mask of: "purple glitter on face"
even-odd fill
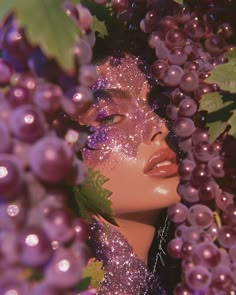
[[[94,132],[93,134],[88,137],[87,146],[92,149],[96,149],[94,150],[101,148],[101,145],[105,143],[108,139],[107,131],[108,131],[106,127],[102,128],[100,128],[95,131]]]

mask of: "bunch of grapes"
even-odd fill
[[[168,95],[169,99],[169,104],[166,111],[169,118],[173,123],[173,130],[179,139],[179,148],[186,153],[186,157],[179,165],[180,182],[178,186],[178,192],[182,199],[181,202],[168,208],[168,216],[176,225],[175,238],[168,244],[168,251],[171,256],[182,260],[182,282],[177,285],[174,291],[174,295],[199,294],[236,294],[236,249],[235,245],[236,237],[235,225],[236,207],[234,200],[235,183],[229,183],[229,177],[222,138],[210,144],[207,130],[204,125],[204,117],[198,111],[199,102],[204,94],[219,91],[219,86],[204,82],[216,65],[227,62],[227,58],[225,54],[230,48],[233,34],[233,26],[228,20],[231,13],[229,7],[231,1],[196,1],[185,1],[185,5],[180,5],[172,1],[141,1],[112,0],[113,8],[118,14],[134,31],[140,29],[147,34],[148,45],[155,51],[156,60],[152,63],[152,74]],[[139,8],[145,4],[144,17],[140,17]],[[230,167],[231,179],[235,178],[235,169]],[[127,15],[132,15],[131,22]]]
[[[89,88],[96,78],[94,66],[90,64],[95,37],[94,33],[90,31],[92,17],[88,9],[81,5],[75,6],[65,3],[65,12],[73,18],[80,28],[83,34],[79,42],[74,46],[74,53],[77,65],[77,72],[72,75],[64,72],[58,65],[55,60],[47,58],[39,47],[34,47],[28,42],[23,29],[18,24],[13,15],[8,17],[1,28],[0,89],[0,266],[0,294],[32,295],[45,294],[77,294],[76,287],[82,277],[82,271],[89,258],[89,252],[85,243],[88,236],[88,225],[81,218],[77,217],[68,209],[69,185],[79,185],[86,179],[86,170],[82,162],[77,158],[76,154],[86,140],[86,132],[79,129],[78,124],[71,121],[67,117],[74,118],[89,107],[93,100],[93,96]],[[80,294],[94,294],[94,289]]]

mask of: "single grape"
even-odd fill
[[[16,82],[17,85],[27,89],[31,93],[35,90],[37,82],[37,78],[31,73],[29,72],[25,72],[20,74]]]
[[[174,290],[174,295],[192,295],[192,290],[190,289],[186,286],[180,283],[178,284],[177,284]]]
[[[44,214],[41,221],[43,229],[51,241],[66,242],[67,242],[72,239],[72,238],[74,234],[74,230],[72,224],[72,216],[70,212],[65,208],[61,207],[57,208],[56,207],[52,207],[47,209],[45,208],[44,210]]]
[[[224,162],[222,157],[218,156],[216,157],[214,157],[209,160],[208,165],[209,170],[212,175],[213,176],[217,178],[221,178],[225,176],[224,166]]]
[[[34,101],[35,105],[45,112],[50,113],[57,112],[60,108],[60,100],[62,96],[62,90],[56,85],[49,83],[43,83],[37,87],[35,92],[34,95]]]
[[[197,73],[193,71],[188,71],[190,72],[185,72],[182,76],[179,83],[180,88],[185,92],[187,92],[187,93],[195,91],[198,87],[199,85],[199,80],[198,75]]]
[[[217,192],[217,187],[216,182],[212,179],[210,179],[210,180],[203,183],[200,187],[199,192],[199,196],[200,200],[205,201],[211,200],[216,198]]]
[[[184,222],[188,215],[188,209],[184,204],[180,203],[176,203],[176,204],[169,206],[167,212],[168,216],[171,221],[176,223],[180,223]]]
[[[193,121],[192,120],[188,118],[180,117],[174,122],[173,129],[175,133],[175,134],[181,138],[187,138],[192,135],[195,129],[195,126]]]
[[[194,61],[188,61],[184,64],[184,68],[185,72],[192,71],[196,71],[197,73],[200,67],[198,63]]]
[[[164,60],[158,59],[160,60],[157,60],[152,64],[151,69],[152,73],[155,78],[159,80],[160,79],[162,79],[164,74],[168,67],[168,63]]]
[[[188,242],[192,244],[192,245],[198,242],[201,234],[203,232],[203,228],[200,227],[196,225],[191,225],[193,226],[188,226],[182,236],[183,240],[186,242]]]
[[[169,54],[169,50],[165,44],[164,42],[159,42],[156,47],[155,52],[158,59],[162,59],[164,60],[168,58]]]
[[[166,86],[170,86],[173,87],[178,85],[180,81],[180,80],[184,73],[181,67],[180,67],[176,65],[170,65],[166,70],[163,76],[163,82],[164,82]]]
[[[166,109],[166,114],[168,117],[169,118],[172,120],[176,120],[178,117],[178,109],[175,105],[171,104],[169,104]]]
[[[199,164],[193,169],[192,174],[191,182],[192,184],[193,185],[198,188],[205,183],[210,180],[210,174],[208,169],[206,165],[204,164]]]
[[[177,6],[174,11],[174,14],[173,15],[175,19],[178,23],[183,24],[190,20],[191,16],[191,14],[188,8],[189,7],[181,6]]]
[[[183,242],[181,238],[175,238],[177,239],[173,239],[168,243],[167,250],[168,254],[172,257],[177,258],[181,258],[181,250]]]
[[[191,100],[191,97],[182,92],[179,88],[175,88],[170,94],[171,101],[177,106],[178,106],[181,101],[186,98],[190,98]]]
[[[126,0],[112,0],[111,3],[112,8],[116,13],[120,13],[122,12],[128,8],[128,1]]]
[[[21,251],[21,260],[23,264],[30,266],[39,266],[43,265],[49,261],[53,254],[53,252],[50,241],[49,240],[45,233],[40,228],[36,227],[28,227],[30,228],[25,228],[21,234],[20,233]]]
[[[212,55],[218,55],[224,52],[226,45],[224,39],[223,39],[218,35],[213,35],[206,39],[205,43],[205,47],[208,52]]]
[[[208,93],[214,92],[214,89],[212,85],[211,84],[203,83],[199,83],[199,85],[195,92],[196,97],[199,99],[204,95]]]
[[[203,129],[197,128],[193,134],[192,135],[192,139],[193,145],[195,145],[201,142],[208,142],[209,137],[208,135],[208,131],[205,129]]]
[[[10,199],[15,197],[20,191],[22,187],[23,183],[23,172],[18,162],[17,158],[11,155],[5,154],[0,154],[0,199]]]
[[[186,271],[185,275],[185,279],[187,284],[191,289],[198,290],[203,290],[207,289],[210,285],[212,280],[211,274],[207,269],[206,267],[200,266],[196,266]]]
[[[183,259],[191,259],[191,257],[194,246],[195,241],[192,242],[184,241],[185,240],[183,239],[184,242],[183,243],[181,251],[181,255]]]
[[[225,215],[225,220],[227,223],[227,224],[232,226],[233,228],[236,224],[236,205],[235,203],[233,204],[229,204],[226,208],[224,213]]]
[[[156,31],[152,32],[149,36],[148,42],[149,48],[150,46],[153,50],[154,49],[162,42],[159,36],[159,33]]]
[[[174,18],[175,17],[169,16],[166,16],[162,17],[158,25],[158,29],[160,36],[164,39],[167,32],[171,30],[178,30],[179,28],[178,24]]]
[[[189,98],[185,98],[180,102],[179,107],[178,115],[181,116],[186,117],[190,117],[194,115],[197,111],[197,105],[193,99]]]
[[[60,181],[65,177],[72,165],[73,157],[72,151],[70,147],[63,140],[58,138],[54,136],[48,136],[41,139],[32,147],[30,155],[30,166],[35,175],[44,181],[51,183],[55,182]]]
[[[229,23],[223,23],[218,27],[217,32],[217,34],[221,36],[222,38],[226,39],[231,38],[234,32],[233,29],[232,25]]]
[[[84,31],[86,31],[90,29],[93,21],[93,17],[92,17],[91,13],[88,8],[80,4],[78,4],[77,3],[76,8],[78,12],[78,24],[80,29]]]
[[[10,118],[10,128],[14,135],[19,139],[28,142],[34,142],[41,137],[44,133],[46,129],[46,124],[45,119],[43,113],[39,112],[41,111],[35,107],[36,106],[26,104],[19,107],[12,111]]]
[[[220,264],[221,259],[221,255],[217,246],[210,242],[204,242],[196,245],[195,246],[192,253],[192,258],[195,264],[201,266],[208,268],[214,268]]]
[[[219,230],[218,237],[218,241],[222,247],[229,248],[233,245],[235,244],[236,240],[236,232],[234,228],[228,225],[224,225],[226,226],[221,226],[223,227]]]
[[[51,284],[49,285],[64,288],[68,288],[73,286],[81,280],[82,270],[85,264],[84,258],[79,251],[76,252],[71,249],[62,248],[62,247],[56,250],[52,259],[47,266],[45,272],[45,282]]]
[[[187,58],[187,54],[182,50],[183,49],[179,47],[176,47],[172,48],[169,52],[168,57],[168,61],[169,59],[170,64],[177,65],[182,65],[186,62]]]
[[[1,277],[0,286],[0,294],[5,295],[30,295],[31,293],[30,287],[28,282],[19,278],[15,275],[13,275],[11,276]]]
[[[16,108],[20,106],[25,104],[30,103],[30,94],[27,88],[26,88],[22,86],[16,85],[10,87],[7,93],[7,97],[8,101],[12,108]]]
[[[184,151],[182,152],[187,152],[191,150],[192,146],[191,139],[191,137],[190,137],[186,139],[180,139],[179,142],[179,146],[180,150]]]
[[[183,47],[185,43],[186,39],[185,34],[181,29],[172,29],[168,31],[165,37],[165,43],[169,48],[178,47]]]
[[[207,142],[200,142],[194,145],[193,152],[194,156],[197,160],[199,162],[208,162],[210,160],[213,153],[213,148],[211,144]],[[210,168],[209,171],[211,172]]]
[[[1,226],[0,245],[0,258],[1,256],[0,263],[0,267],[1,269],[5,269],[5,273],[9,267],[13,266],[18,263],[19,263],[20,247],[19,242],[19,238],[16,230],[15,230],[8,226],[3,228],[2,224]],[[3,272],[2,275],[4,274]],[[1,279],[2,281],[2,276]]]
[[[200,18],[196,17],[191,19],[184,25],[184,31],[191,39],[195,41],[199,41],[200,39],[204,37],[205,33],[205,27],[204,23]]]
[[[233,282],[233,274],[229,267],[229,266],[220,265],[213,269],[212,274],[212,283],[216,289],[217,288],[225,291],[227,292],[231,292],[229,291],[232,290]]]
[[[187,159],[184,159],[178,166],[178,171],[180,179],[180,181],[189,181],[191,179],[191,175],[193,170],[196,166],[195,162]]]
[[[192,225],[196,225],[202,228],[207,228],[212,224],[213,220],[213,214],[212,212],[207,206],[199,204],[195,204],[197,205],[193,205],[189,210],[188,218],[188,222]]]
[[[188,182],[187,183],[181,184],[178,185],[177,190],[178,194],[186,201],[190,203],[196,203],[198,200],[199,202],[198,189],[194,187]]]

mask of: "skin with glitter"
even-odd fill
[[[87,112],[80,117],[80,123],[90,126],[92,133],[89,137],[87,146],[82,152],[85,163],[88,167],[93,167],[109,178],[109,181],[104,186],[112,192],[111,200],[112,198],[113,209],[115,214],[134,212],[163,208],[177,201],[179,197],[176,192],[178,180],[174,154],[167,145],[165,139],[168,133],[165,122],[158,117],[152,110],[146,100],[149,90],[149,86],[146,74],[140,70],[137,58],[130,57],[117,60],[110,59],[98,66],[99,80],[95,88],[96,103]],[[159,171],[152,169],[150,162],[154,161],[153,166],[159,166]],[[148,164],[150,166],[148,169],[153,171],[147,171]]]

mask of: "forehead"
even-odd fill
[[[97,82],[93,87],[94,90],[105,89],[120,89],[127,92],[130,96],[138,98],[143,98],[144,87],[145,89],[149,88],[149,84],[148,67],[137,57],[126,55],[123,57],[119,57],[117,58],[112,56],[107,58],[99,63],[97,65],[98,78]]]

